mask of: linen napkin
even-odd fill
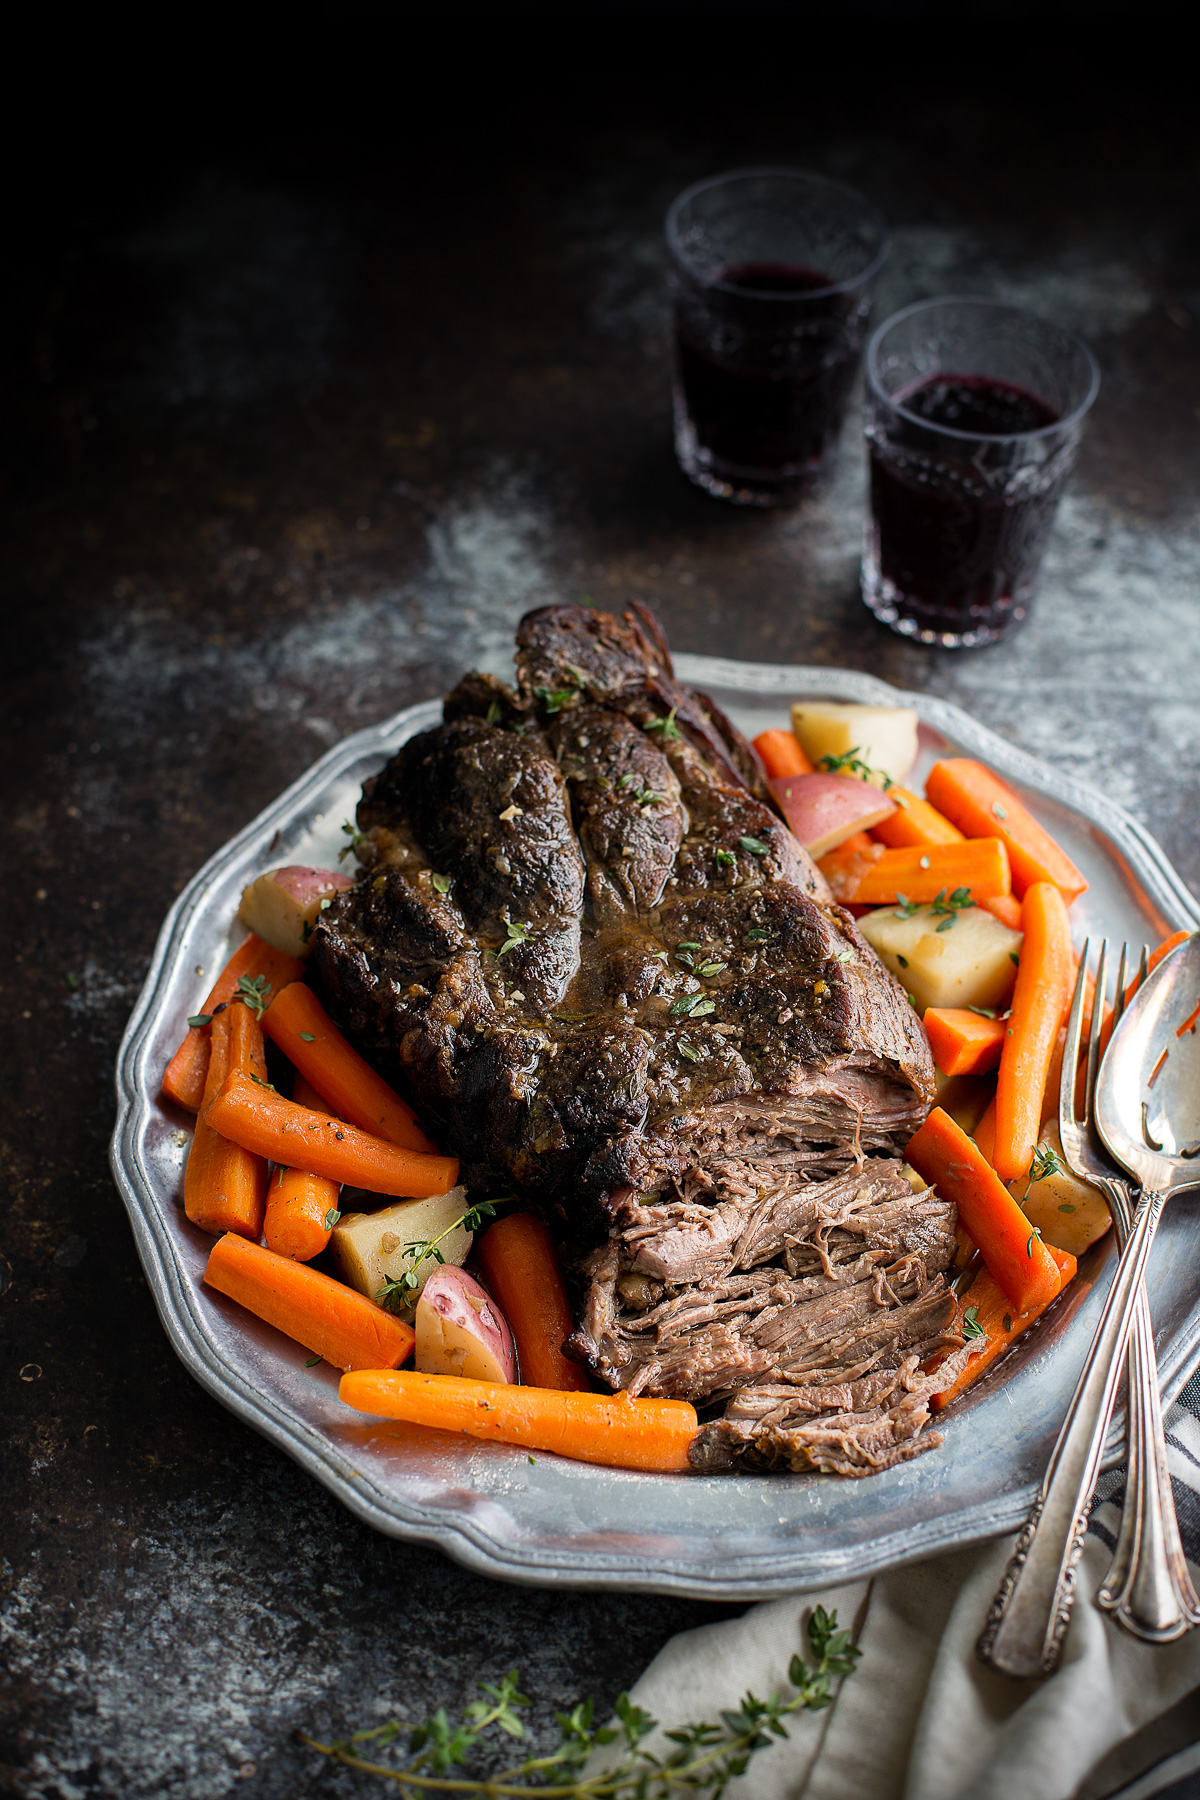
[[[983,1667],[973,1648],[1014,1544],[1012,1537],[818,1593],[753,1606],[742,1618],[683,1633],[670,1641],[632,1689],[632,1698],[668,1728],[731,1709],[749,1688],[762,1698],[787,1687],[787,1663],[798,1648],[807,1650],[804,1622],[817,1603],[853,1629],[862,1658],[825,1712],[793,1715],[787,1739],[759,1753],[726,1792],[740,1800],[1101,1800],[1119,1793],[1127,1800],[1200,1793],[1187,1777],[1200,1760],[1188,1747],[1200,1740],[1200,1630],[1167,1647],[1146,1647],[1121,1632],[1093,1603],[1110,1563],[1123,1496],[1124,1470],[1103,1477],[1093,1505],[1072,1618],[1060,1668],[1049,1678],[1016,1683]],[[1195,1376],[1168,1417],[1168,1449],[1177,1509],[1189,1563],[1200,1561],[1200,1382]]]

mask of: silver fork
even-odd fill
[[[1136,1299],[1128,1357],[1127,1410],[1127,1463],[1125,1501],[1112,1565],[1096,1599],[1134,1637],[1156,1643],[1175,1641],[1200,1620],[1200,1604],[1189,1576],[1179,1535],[1168,1467],[1152,1324],[1145,1289],[1141,1284]],[[1059,1096],[1059,1127],[1065,1160],[1075,1175],[1097,1187],[1107,1199],[1120,1245],[1127,1239],[1133,1212],[1132,1188],[1126,1178],[1116,1172],[1099,1139],[1094,1117],[1096,1084],[1101,1055],[1108,944],[1100,942],[1081,1114],[1076,1113],[1077,1076],[1090,946],[1085,941],[1067,1031]],[[1128,945],[1121,946],[1111,1023],[1114,1030],[1125,1009]],[[1138,983],[1147,979],[1148,956],[1143,948]]]

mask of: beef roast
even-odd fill
[[[954,1207],[909,1185],[900,1158],[933,1099],[933,1067],[921,1022],[773,807],[752,749],[710,700],[676,682],[666,646],[650,616],[553,605],[526,616],[519,629],[516,686],[469,675],[446,700],[444,723],[411,739],[365,787],[358,813],[361,878],[322,915],[311,967],[330,1012],[363,1053],[413,1098],[432,1134],[458,1158],[474,1198],[514,1192],[547,1216],[578,1279],[578,1325],[568,1348],[614,1390],[687,1398],[706,1409],[696,1466],[814,1468],[858,1475],[889,1466],[941,1441],[927,1431],[930,1355],[960,1348],[946,1275],[954,1250]]]

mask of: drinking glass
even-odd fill
[[[862,592],[868,608],[896,631],[924,643],[956,648],[982,646],[1000,640],[1027,616],[1059,497],[1076,457],[1085,419],[1099,389],[1099,371],[1086,345],[1052,323],[1018,307],[980,298],[945,297],[923,301],[896,313],[876,330],[867,351],[866,433],[870,470],[870,499],[862,565]]]
[[[705,491],[736,504],[765,507],[795,504],[829,469],[865,339],[872,283],[887,253],[887,233],[876,211],[855,190],[815,174],[784,168],[753,168],[720,175],[689,188],[676,199],[667,214],[666,235],[673,268],[675,356],[675,445],[684,472]]]

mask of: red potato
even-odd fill
[[[414,1366],[421,1373],[511,1384],[517,1380],[515,1347],[509,1325],[482,1286],[460,1268],[449,1265],[439,1269],[427,1280],[415,1310],[416,1340]]]
[[[839,846],[859,831],[867,831],[896,812],[895,804],[876,788],[859,779],[835,774],[816,773],[808,775],[772,778],[769,785],[793,833],[816,860]]]
[[[277,949],[298,958],[305,958],[309,953],[311,933],[320,913],[334,895],[353,885],[351,876],[337,871],[299,866],[288,866],[263,873],[245,888],[239,908],[239,917],[253,933]]]

